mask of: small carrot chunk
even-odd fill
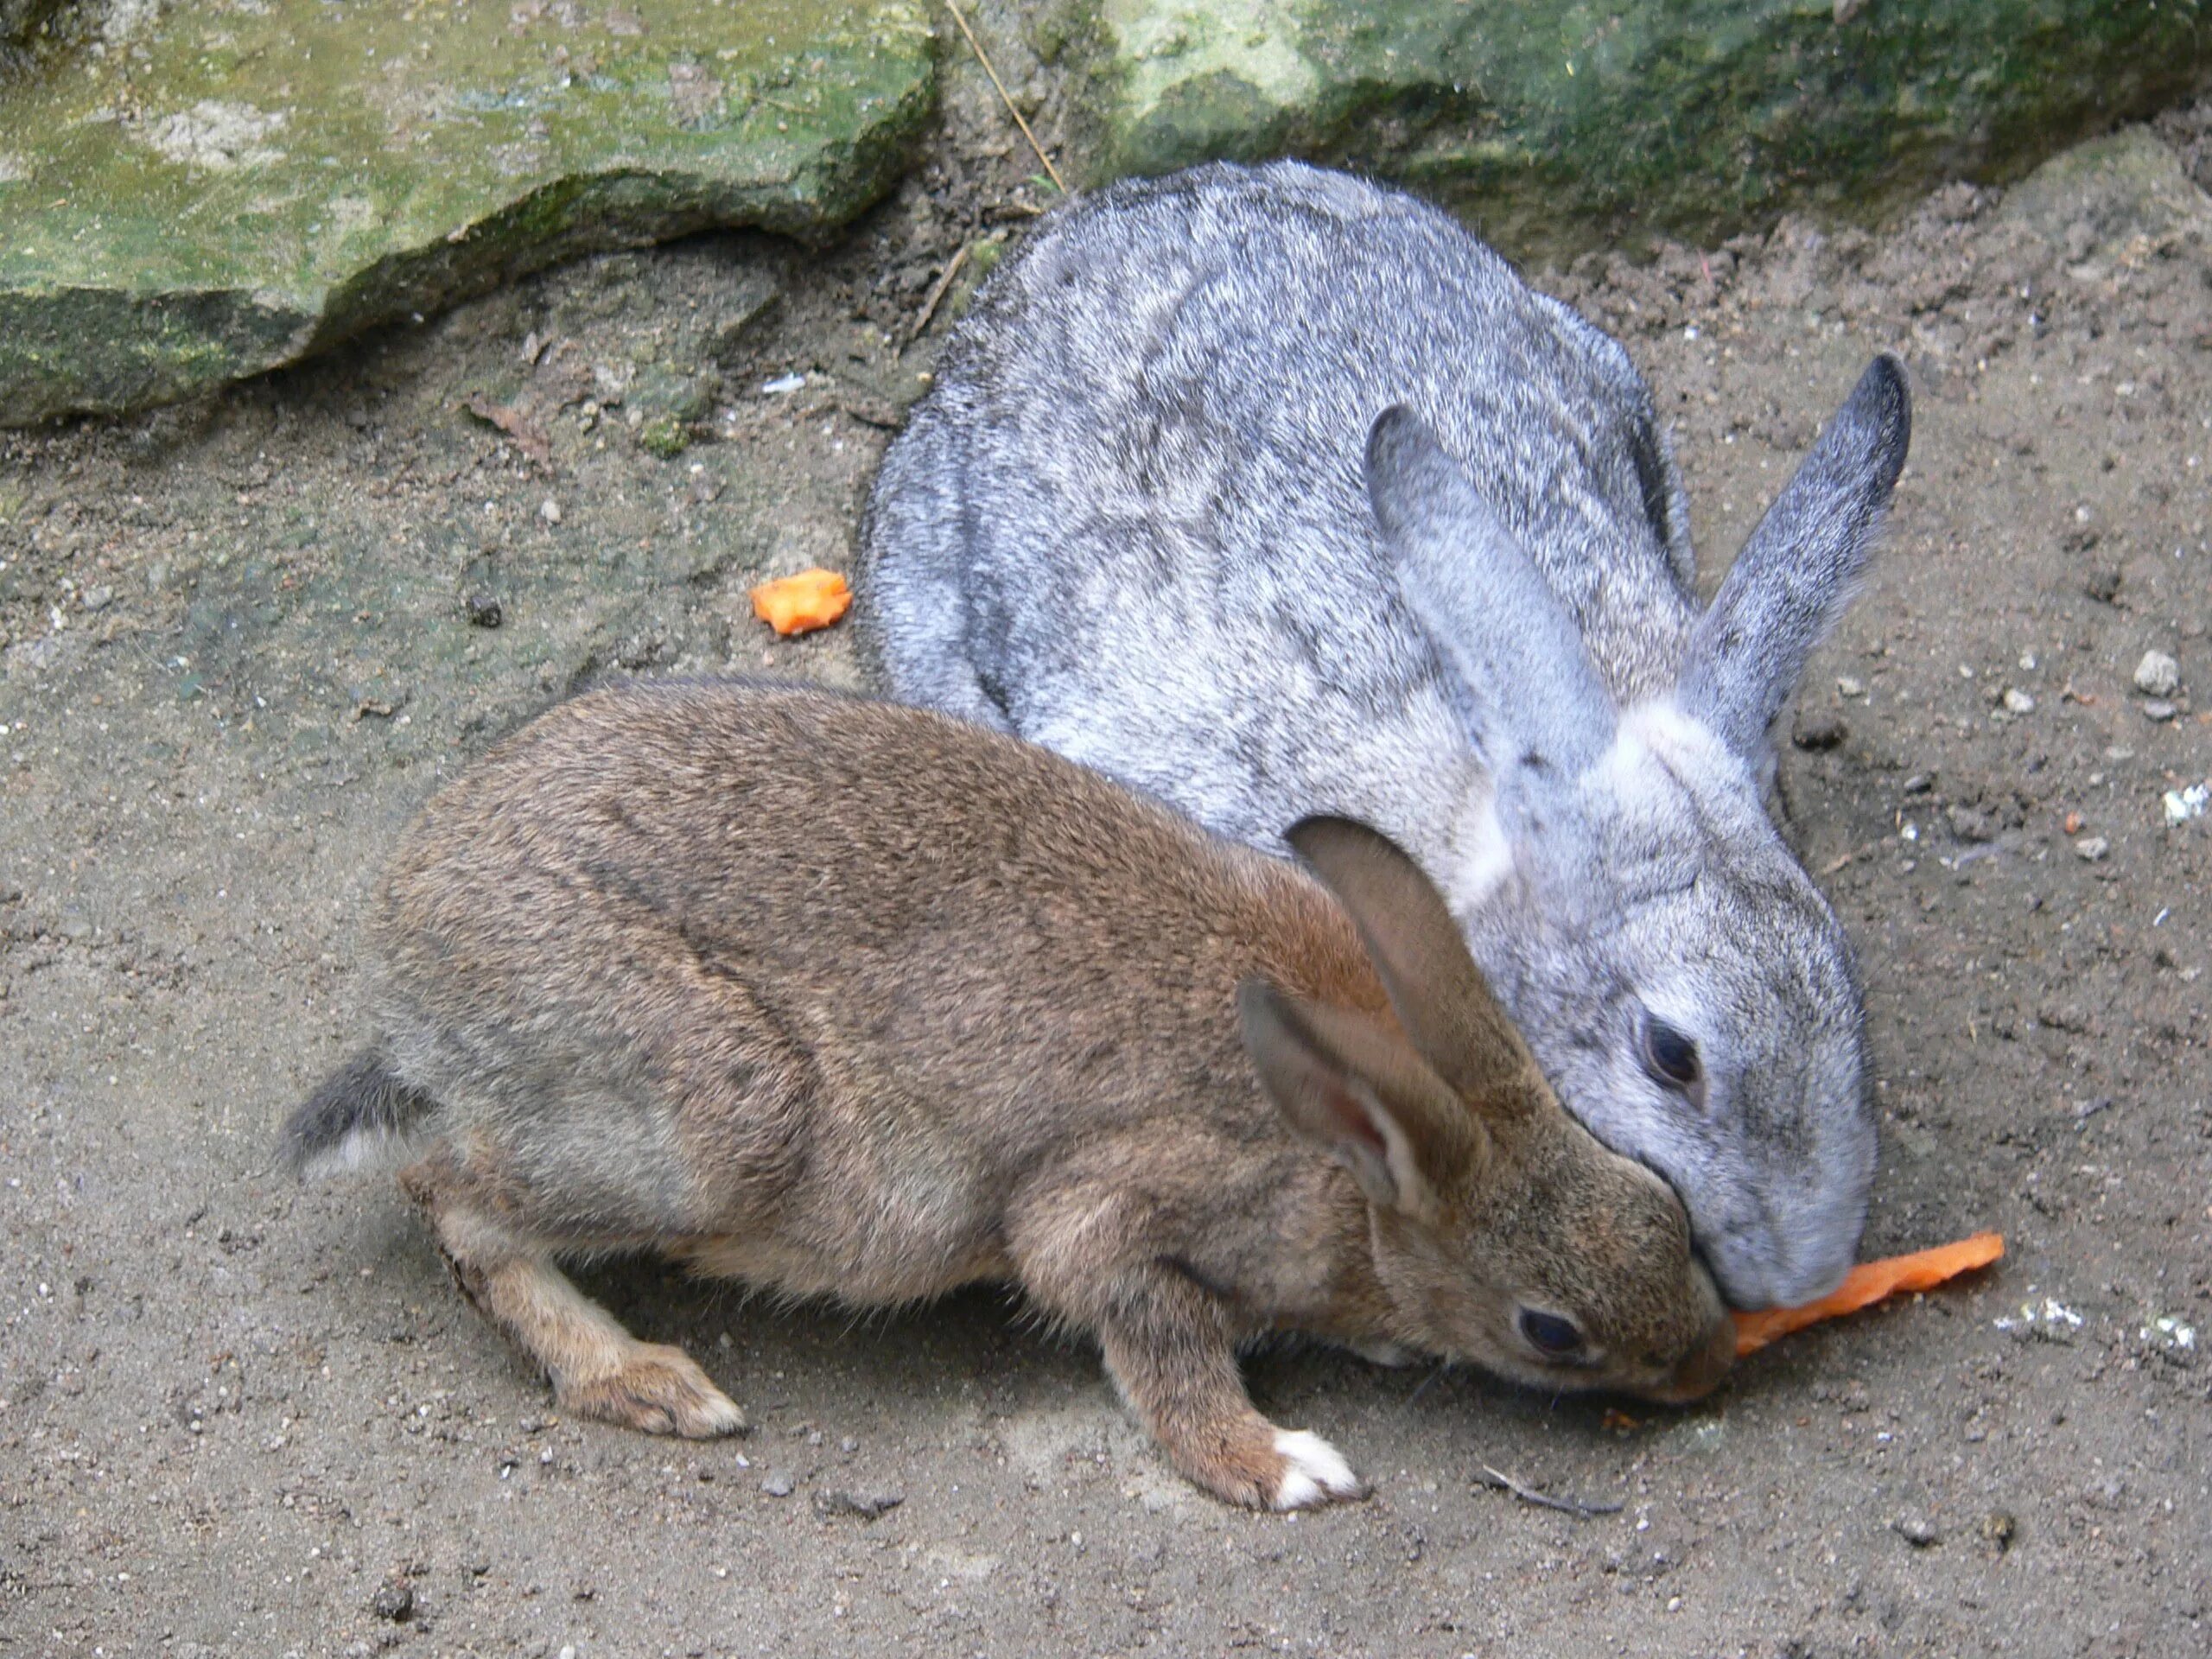
[[[766,582],[750,588],[749,594],[756,617],[770,625],[778,634],[787,637],[829,626],[844,615],[851,601],[850,591],[843,575],[826,569],[815,569],[791,576]]]
[[[1802,1306],[1733,1313],[1738,1357],[1755,1351],[1779,1338],[1817,1322],[1859,1310],[1895,1294],[1931,1289],[1963,1273],[1991,1264],[2004,1255],[2004,1243],[2000,1235],[1986,1231],[1942,1246],[1860,1264],[1850,1270],[1841,1286],[1830,1295]]]

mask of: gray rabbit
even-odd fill
[[[882,1306],[985,1280],[1014,1281],[1044,1317],[1097,1334],[1114,1379],[1179,1469],[1229,1502],[1290,1510],[1357,1495],[1360,1483],[1328,1442],[1263,1419],[1238,1378],[1237,1346],[1277,1331],[1466,1357],[1548,1389],[1612,1387],[1683,1400],[1711,1389],[1733,1360],[1734,1336],[1674,1193],[1570,1118],[1484,985],[1439,893],[1399,849],[1357,823],[1317,818],[1291,832],[1320,883],[1041,749],[931,712],[790,688],[672,683],[595,692],[543,715],[441,791],[399,846],[369,925],[380,969],[370,1044],[293,1116],[283,1144],[294,1166],[321,1170],[396,1154],[467,1297],[543,1365],[568,1409],[650,1430],[709,1437],[743,1427],[739,1409],[680,1349],[637,1341],[557,1270],[557,1256],[646,1249],[766,1290]]]
[[[1877,358],[1700,611],[1682,487],[1646,388],[1622,348],[1432,207],[1357,178],[1291,163],[1217,166],[1114,187],[1061,208],[985,284],[943,354],[935,385],[885,460],[868,515],[860,607],[893,694],[1025,735],[1159,796],[1217,830],[1280,853],[1284,826],[1317,811],[1368,820],[1403,844],[1440,882],[1473,951],[1567,1105],[1605,1141],[1673,1182],[1726,1294],[1739,1306],[1799,1302],[1831,1288],[1853,1258],[1876,1158],[1855,969],[1840,925],[1766,815],[1773,723],[1866,563],[1908,447],[1910,397],[1897,363]]]

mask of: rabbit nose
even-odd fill
[[[1669,1404],[1685,1404],[1703,1397],[1715,1388],[1732,1367],[1736,1352],[1735,1325],[1726,1312],[1721,1312],[1712,1325],[1702,1340],[1680,1362],[1661,1389],[1655,1390],[1656,1397]]]

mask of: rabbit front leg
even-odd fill
[[[484,1172],[474,1169],[447,1143],[400,1173],[401,1185],[429,1217],[457,1286],[479,1312],[517,1342],[547,1374],[559,1404],[570,1412],[652,1433],[704,1440],[742,1431],[747,1425],[741,1411],[680,1347],[639,1341],[560,1272],[546,1248],[502,1223],[484,1199]]]
[[[1046,1309],[1096,1332],[1109,1373],[1128,1405],[1180,1472],[1209,1493],[1243,1507],[1289,1510],[1363,1496],[1366,1489],[1334,1447],[1314,1433],[1281,1429],[1254,1408],[1244,1388],[1236,1356],[1237,1327],[1224,1299],[1173,1259],[1134,1253],[1148,1233],[1141,1205],[1113,1196],[1086,1203],[1061,1193],[1034,1205],[1033,1224],[1012,1229],[1016,1265],[1025,1290]]]
[[[1311,1432],[1281,1430],[1254,1408],[1243,1385],[1229,1319],[1218,1299],[1168,1262],[1135,1263],[1113,1276],[1097,1326],[1107,1369],[1125,1398],[1180,1472],[1230,1503],[1288,1511],[1364,1495],[1363,1485],[1333,1446]]]

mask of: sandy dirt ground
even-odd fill
[[[1913,454],[1877,573],[1808,677],[1783,773],[1793,835],[1862,953],[1884,1145],[1869,1253],[2001,1227],[2012,1255],[1976,1283],[1789,1339],[1688,1411],[1521,1394],[1463,1371],[1387,1370],[1325,1349],[1262,1353],[1248,1367],[1262,1409],[1332,1439],[1376,1484],[1370,1502],[1295,1519],[1233,1513],[1185,1488],[1132,1426],[1086,1349],[1044,1338],[985,1294],[889,1318],[766,1307],[644,1263],[583,1275],[640,1335],[687,1344],[755,1421],[748,1439],[693,1446],[572,1421],[453,1292],[425,1235],[387,1181],[301,1188],[271,1167],[274,1126],[358,1035],[356,927],[375,868],[410,813],[474,753],[563,694],[615,673],[768,670],[863,683],[851,638],[772,642],[745,600],[759,575],[849,562],[866,482],[945,324],[908,340],[952,251],[1025,218],[1020,166],[946,150],[833,254],[727,237],[580,264],[200,404],[0,440],[0,1654],[1046,1655],[2135,1654],[2205,1651],[2212,1611],[2212,1101],[2202,972],[2212,957],[2212,817],[2167,824],[2212,765],[2212,304],[2205,244],[2120,190],[2031,213],[1961,185],[1878,233],[1809,229],[1541,276],[1626,340],[1672,420],[1710,583],[1873,350],[1903,353],[1918,397]],[[1488,1484],[1484,1465],[1608,1514],[1535,1508]],[[2206,123],[2184,114],[2161,129],[2202,170]],[[2155,699],[2133,683],[2149,652],[2177,664]]]

